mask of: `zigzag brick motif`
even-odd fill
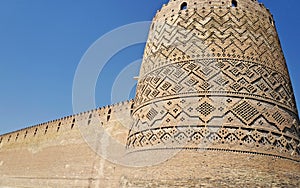
[[[210,10],[198,8],[192,9],[180,14],[175,14],[168,18],[160,20],[155,20],[153,24],[153,29],[149,36],[148,42],[145,53],[144,61],[147,65],[143,67],[141,74],[151,71],[154,68],[163,64],[167,64],[186,59],[187,60],[198,58],[216,57],[229,58],[254,61],[258,63],[276,70],[280,69],[287,75],[286,65],[274,25],[273,21],[256,16],[250,10],[244,11],[237,9],[222,7],[215,9],[213,6]]]
[[[153,99],[164,96],[174,95],[182,93],[225,93],[227,95],[247,95],[250,97],[259,97],[263,100],[271,100],[275,104],[285,107],[292,112],[296,113],[295,101],[294,100],[291,85],[288,77],[279,72],[263,66],[256,63],[224,58],[225,59],[209,59],[193,60],[171,64],[157,69],[145,75],[138,86],[136,100],[136,105],[138,105]]]
[[[0,187],[120,187],[124,188],[165,187],[300,187],[300,129],[298,112],[295,103],[293,91],[284,56],[280,44],[272,15],[258,0],[171,0],[154,16],[145,50],[134,100],[124,102],[62,118],[2,135],[0,135]]]
[[[129,137],[128,142],[129,149],[142,149],[155,147],[156,148],[174,147],[213,148],[218,149],[239,150],[279,156],[297,160],[300,154],[300,145],[298,124],[296,122],[296,117],[293,117],[282,109],[264,102],[260,102],[250,99],[241,99],[237,97],[229,97],[222,99],[215,97],[198,97],[186,96],[181,98],[157,101],[140,109],[140,113],[136,113],[136,117],[140,121],[136,121],[132,129],[137,131]],[[150,119],[145,116],[138,117],[143,111],[145,115],[154,112],[154,117]],[[159,106],[163,106],[160,112],[157,111]],[[194,102],[197,98],[198,102]]]
[[[248,152],[255,154],[268,155],[300,161],[300,134],[298,114],[287,68],[272,16],[269,11],[255,1],[238,1],[239,7],[231,7],[231,1],[186,1],[188,9],[184,10],[179,10],[185,1],[171,1],[160,10],[154,18],[146,47],[138,84],[133,112],[134,123],[131,128],[127,142],[128,152],[134,152],[155,149],[177,148],[196,149],[204,149]]]

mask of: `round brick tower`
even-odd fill
[[[143,152],[153,150],[162,151],[168,149],[190,151],[189,155],[183,155],[201,159],[207,158],[206,165],[211,160],[215,165],[224,167],[231,164],[230,159],[236,160],[235,166],[241,165],[245,168],[256,169],[273,169],[273,174],[276,166],[294,175],[300,173],[300,139],[299,120],[289,75],[272,15],[263,5],[255,0],[171,0],[154,17],[145,51],[137,88],[134,107],[132,114],[134,121],[127,140],[127,148],[130,153]]]

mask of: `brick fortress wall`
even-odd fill
[[[102,128],[116,140],[123,142],[124,148],[128,130],[123,123],[130,125],[131,121],[130,112],[132,107],[133,101],[126,102],[114,105],[59,119],[0,136],[0,186],[25,187],[83,187],[95,186],[95,184],[101,184],[99,179],[105,179],[106,170],[101,170],[100,166],[105,160],[100,157],[90,145],[88,138],[84,137],[89,133],[88,131]],[[115,168],[116,165],[108,166],[107,172],[111,170],[110,168]]]
[[[185,0],[171,0],[154,17],[146,47],[135,100],[71,116],[0,136],[0,186],[19,187],[183,187],[299,187],[300,171],[299,152],[299,120],[289,76],[272,15],[263,5],[254,0]],[[132,164],[139,164],[154,158],[159,158],[161,153],[168,151],[173,153],[163,161],[144,167],[125,166],[108,158],[103,151],[112,151],[108,154],[118,153]],[[104,139],[101,130],[105,130],[124,150],[114,146],[112,142]]]

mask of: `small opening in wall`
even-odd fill
[[[45,134],[46,134],[48,130],[48,126],[46,126],[44,133]]]
[[[59,131],[61,124],[61,123],[60,121],[57,127],[57,133]]]
[[[111,110],[110,108],[108,112],[107,121],[109,121],[110,120]]]
[[[232,0],[232,7],[237,7],[237,1],[236,0]]]
[[[107,119],[105,120],[109,121],[110,120],[111,110],[110,108],[108,111]]]
[[[3,138],[1,136],[0,141],[0,145],[2,142]]]
[[[134,103],[131,105],[131,108],[130,113],[132,114],[133,113]]]
[[[73,129],[75,122],[75,118],[74,118],[71,125],[71,129]]]
[[[37,133],[38,129],[36,128],[34,133],[34,137]]]
[[[181,5],[180,10],[186,10],[187,8],[187,3],[185,2],[184,1]]]
[[[27,137],[28,131],[26,131],[24,137],[24,139]]]

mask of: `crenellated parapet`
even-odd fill
[[[202,1],[196,0],[187,0],[183,1],[179,0],[171,0],[168,4],[164,4],[161,10],[158,10],[156,16],[155,16],[153,21],[155,22],[157,19],[173,17],[175,13],[176,14],[179,13],[179,14],[193,10],[198,10],[198,9],[202,10],[209,9],[219,10],[223,9],[229,9],[233,7],[244,12],[248,12],[251,14],[259,15],[265,18],[265,19],[269,19],[273,20],[273,18],[268,8],[265,7],[264,4],[260,3],[256,0],[200,0]],[[184,12],[180,11],[184,10]]]
[[[0,136],[0,187],[221,187],[300,187],[300,125],[292,87],[285,60],[280,44],[273,18],[269,10],[256,0],[170,0],[154,17],[145,50],[137,87],[135,99],[76,114],[6,134]]]
[[[133,108],[134,101],[130,100],[92,110],[54,120],[44,123],[29,127],[16,131],[0,135],[0,150],[4,147],[10,147],[12,148],[17,145],[24,144],[28,144],[37,143],[43,140],[54,140],[61,135],[68,135],[68,132],[75,130],[79,131],[78,126],[89,126],[97,124],[97,126],[115,126],[110,122],[117,120],[122,117],[123,119],[126,113],[125,117],[130,117],[130,113]],[[123,114],[121,115],[117,114]]]

